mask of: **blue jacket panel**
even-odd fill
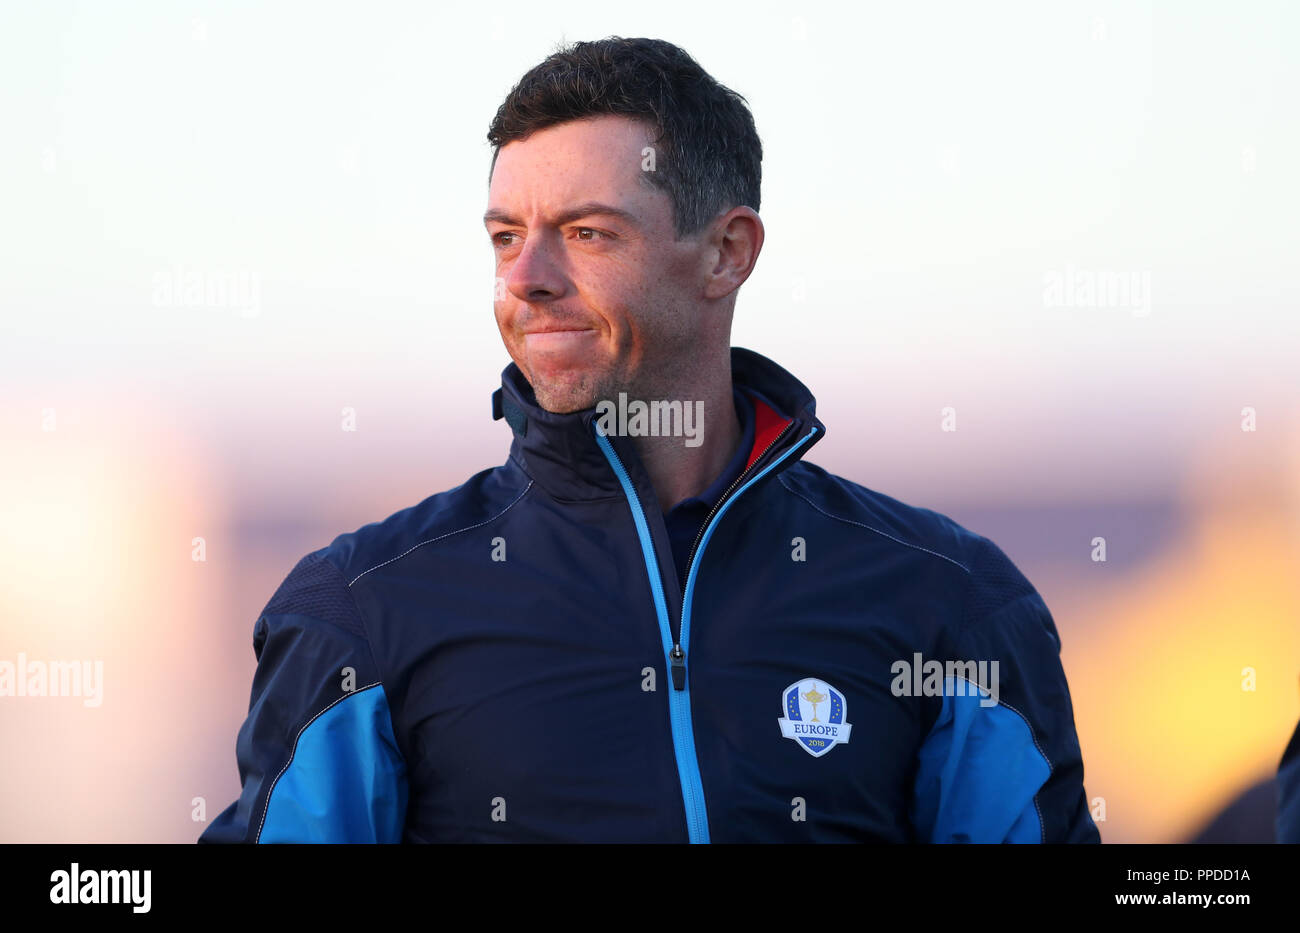
[[[492,401],[515,435],[507,462],[306,556],[287,578],[254,628],[259,668],[237,751],[243,794],[204,831],[200,841],[540,841],[744,842],[751,841],[1099,842],[1083,788],[1083,770],[1055,624],[1035,589],[994,544],[934,512],[910,506],[828,473],[803,458],[825,433],[808,390],[780,366],[748,350],[732,348],[733,380],[757,406],[756,438],[747,468],[713,508],[691,550],[684,587],[676,571],[660,505],[629,437],[603,433],[593,410],[558,415],[542,409],[513,363]]]

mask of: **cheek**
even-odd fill
[[[640,256],[633,261],[620,265],[615,276],[595,284],[596,288],[607,293],[607,297],[620,301],[640,317],[655,318],[661,316],[667,300],[676,294],[681,284],[678,278],[680,271],[664,262],[665,257],[657,255],[648,257]]]
[[[696,250],[684,248],[680,249],[666,248],[660,255],[654,269],[654,276],[651,283],[656,293],[665,301],[670,301],[675,306],[681,303],[680,299],[693,296],[695,284],[700,276],[701,258]]]
[[[513,329],[515,314],[509,302],[502,300],[494,300],[493,313],[499,330],[503,337],[509,338]]]

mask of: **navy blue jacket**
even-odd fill
[[[820,469],[804,458],[825,433],[810,392],[782,367],[751,351],[732,348],[733,380],[755,406],[754,444],[745,469],[713,507],[691,550],[684,588],[679,582],[660,506],[630,438],[600,432],[595,409],[561,415],[542,410],[517,366],[508,366],[492,403],[515,434],[507,462],[305,556],[279,588],[254,625],[257,670],[236,750],[243,793],[202,833],[201,842],[758,841],[1099,842],[1083,787],[1083,769],[1056,627],[1041,597],[997,546],[937,513],[904,504]]]

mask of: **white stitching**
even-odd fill
[[[497,520],[515,504],[523,498],[531,488],[534,481],[531,480],[518,497],[497,515],[475,525],[470,526],[421,542],[399,555],[372,567],[357,575],[348,585],[350,587],[365,574],[399,560],[420,547],[443,539],[459,533],[483,526]]]
[[[1035,747],[1043,758],[1049,769],[1049,773],[1044,785],[1050,780],[1055,768],[1051,761],[1039,744],[1032,725],[1026,716],[1008,703],[1003,702],[999,698],[998,703],[1015,712],[1025,723],[1029,731]],[[1033,800],[1040,825],[1040,844],[1046,844],[1045,825],[1039,803],[1039,790],[1034,793]]]
[[[254,841],[254,843],[260,842],[260,836],[269,807],[269,803],[274,790],[280,778],[291,764],[296,752],[296,748],[299,740],[304,731],[317,719],[343,700],[376,686],[380,686],[382,681],[376,681],[337,698],[326,707],[313,716],[307,723],[302,726],[295,737],[290,756],[272,783],[265,802],[263,812]]]
[[[949,561],[967,573],[971,573],[970,569],[950,557],[921,546],[904,541],[878,529],[853,520],[834,515],[824,510],[801,493],[793,489],[787,484],[785,476],[778,476],[781,485],[794,495],[802,499],[820,513],[835,520],[858,526],[887,538],[901,545],[915,549]]]

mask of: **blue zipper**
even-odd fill
[[[707,843],[709,839],[707,815],[694,742],[690,711],[689,690],[669,689],[670,722],[675,754],[687,820],[688,838],[691,843]],[[643,553],[662,636],[667,671],[672,670],[673,641],[660,572],[644,511],[627,472],[607,438],[597,430],[596,436],[598,444],[613,468],[629,502]]]
[[[691,605],[698,570],[704,550],[720,518],[744,492],[809,441],[818,431],[818,427],[813,427],[808,434],[737,490],[734,495],[727,499],[709,523],[702,536],[689,569],[683,603],[680,637],[680,644],[683,652],[687,652],[689,645],[689,629]]]
[[[596,441],[612,467],[629,503],[640,542],[660,626],[667,671],[672,671],[674,665],[683,666],[688,646],[690,607],[698,565],[713,530],[726,510],[746,490],[811,439],[819,430],[815,426],[806,436],[738,490],[712,518],[701,539],[689,571],[683,606],[679,643],[682,653],[682,659],[673,658],[674,645],[662,583],[661,573],[644,511],[626,470],[607,438],[596,429]],[[706,843],[710,842],[706,805],[695,747],[691,715],[688,679],[682,689],[669,689],[670,722],[677,765],[687,820],[688,838],[691,843]]]

